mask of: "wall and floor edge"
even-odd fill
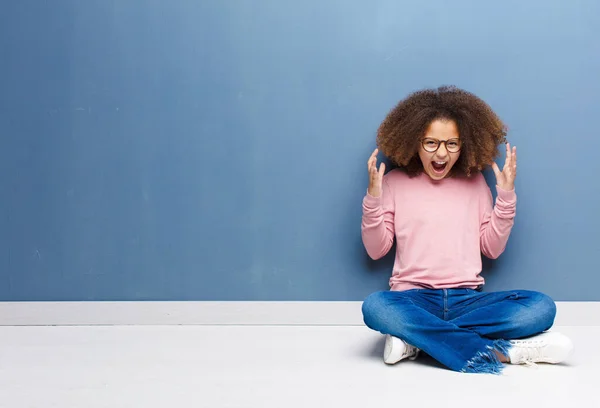
[[[82,302],[0,302],[0,326],[90,325],[303,325],[348,326],[363,325],[360,301],[180,301],[150,301],[144,302],[132,301],[111,301],[99,302],[86,301]],[[557,315],[554,326],[600,326],[600,302],[565,301],[557,302]]]

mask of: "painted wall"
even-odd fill
[[[360,239],[361,200],[367,186],[366,160],[374,147],[375,130],[389,109],[411,90],[454,83],[484,97],[510,126],[510,141],[519,147],[518,219],[506,253],[496,262],[486,264],[487,290],[518,288],[542,290],[560,300],[599,300],[600,155],[600,2],[592,0],[479,2],[475,0],[415,2],[390,0],[360,1],[274,1],[29,0],[2,3],[0,11],[0,300],[359,300],[374,290],[386,288],[392,260],[369,262]]]

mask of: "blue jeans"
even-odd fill
[[[546,331],[553,325],[556,313],[556,305],[551,298],[541,293],[523,290],[485,293],[470,289],[415,289],[404,291],[382,291],[371,294],[363,301],[362,310],[365,324],[370,328],[381,333],[395,336],[420,349],[453,371],[479,373],[500,373],[504,366],[497,357],[495,350],[506,356],[511,346],[509,340],[527,337]]]

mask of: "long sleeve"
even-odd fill
[[[482,209],[481,207],[482,219],[480,229],[480,240],[481,252],[488,258],[495,259],[499,257],[504,251],[513,226],[516,212],[516,194],[514,190],[508,191],[496,186],[497,192],[496,204],[492,207],[493,200],[490,189],[485,184],[485,198],[482,202]]]
[[[387,254],[393,245],[395,232],[394,223],[394,200],[393,193],[384,177],[382,185],[382,193],[380,197],[374,197],[366,193],[362,205],[363,211],[361,229],[363,243],[368,254],[372,259],[376,260],[381,258]]]

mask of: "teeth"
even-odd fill
[[[442,161],[442,162],[437,161],[434,163],[441,165],[445,164],[447,162]]]

